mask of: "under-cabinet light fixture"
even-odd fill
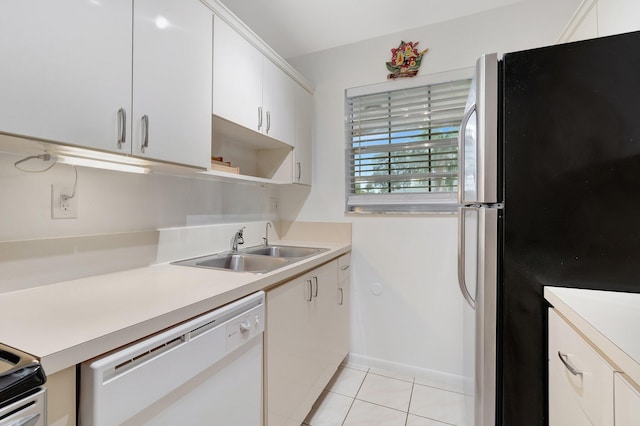
[[[146,174],[150,172],[149,168],[127,164],[105,161],[87,158],[62,155],[53,155],[52,153],[50,160],[60,163],[71,165],[88,167],[127,172],[133,173]]]

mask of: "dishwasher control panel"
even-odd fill
[[[226,323],[226,350],[231,351],[240,346],[245,342],[253,338],[264,331],[264,305],[259,305]]]

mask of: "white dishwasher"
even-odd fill
[[[258,292],[124,348],[81,364],[80,388],[79,425],[84,426],[143,425],[225,425],[262,426],[262,360],[264,321],[264,292]]]

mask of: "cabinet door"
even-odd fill
[[[136,0],[134,4],[133,112],[132,116],[133,130],[133,151],[135,155],[179,163],[205,167],[210,165],[211,126],[212,12],[197,0]]]
[[[129,112],[131,100],[131,58],[132,54],[131,15],[132,0],[115,0],[106,2],[66,0],[3,0],[0,16],[0,50],[3,54],[0,69],[0,131],[58,142],[111,151],[118,151],[118,110],[122,108]]]
[[[338,260],[338,291],[336,303],[337,307],[336,324],[336,332],[338,337],[336,349],[338,357],[342,360],[348,354],[350,345],[350,284],[351,262],[351,253],[341,256]]]
[[[614,380],[614,389],[615,399],[614,403],[615,409],[615,426],[637,426],[640,422],[640,388],[634,384],[623,374],[616,373]]]
[[[316,372],[313,389],[313,400],[317,399],[337,369],[344,356],[340,357],[336,350],[339,339],[340,333],[336,326],[338,314],[337,295],[337,280],[338,274],[337,261],[332,261],[315,269],[311,273],[314,295],[313,330],[314,338],[308,356],[313,360]]]
[[[261,131],[262,126],[267,125],[263,114],[259,116],[259,108],[262,112],[262,79],[263,55],[241,35],[219,17],[214,15],[213,66],[213,113],[220,117],[255,131]]]
[[[293,146],[295,142],[295,84],[289,76],[268,59],[264,57],[263,66],[263,83],[262,102],[264,114],[264,120],[263,133],[273,138],[289,145]]]
[[[312,177],[312,123],[313,119],[312,102],[312,95],[301,86],[295,84],[295,96],[296,113],[295,122],[296,132],[295,137],[294,158],[293,181],[295,183],[306,185],[311,185]]]
[[[303,276],[268,291],[266,297],[265,357],[266,369],[266,413],[268,426],[300,425],[309,411],[308,401],[313,402],[311,391],[316,381],[317,373],[316,367],[310,358],[310,348],[314,346],[314,324],[313,317],[315,309],[313,299],[311,276]]]

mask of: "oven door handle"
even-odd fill
[[[35,426],[40,418],[41,414],[34,414],[29,416],[18,419],[7,425],[10,426]]]

